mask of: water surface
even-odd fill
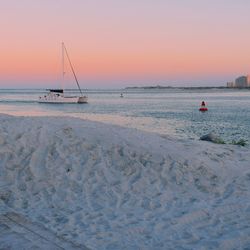
[[[89,90],[85,91],[89,98],[89,104],[39,104],[37,101],[39,96],[45,94],[44,90],[27,89],[29,90],[8,89],[0,90],[0,113],[15,115],[30,116],[69,116],[114,124],[177,137],[182,138],[198,139],[200,136],[210,132],[214,132],[227,142],[235,141],[242,139],[250,141],[250,90],[220,89],[169,89],[147,89],[111,90]],[[199,112],[199,106],[203,99],[206,103],[209,111],[204,113]],[[76,90],[70,90],[69,94],[76,94]],[[121,92],[123,93],[123,98],[119,97]]]

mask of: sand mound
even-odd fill
[[[208,142],[180,141],[140,131],[71,118],[26,118],[6,116],[0,116],[0,198],[7,206],[25,214],[30,218],[40,223],[58,235],[78,244],[84,244],[88,247],[95,249],[237,249],[250,247],[250,153],[249,148],[225,145],[216,145]]]

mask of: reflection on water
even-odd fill
[[[89,103],[81,105],[77,104],[40,104],[36,102],[38,96],[42,94],[43,90],[8,90],[0,91],[0,112],[6,114],[26,116],[69,116],[96,121],[124,126],[162,134],[172,135],[181,138],[189,138],[196,139],[205,134],[212,131],[218,134],[226,141],[238,140],[242,138],[250,141],[250,91],[246,90],[213,89],[209,90],[191,90],[167,89],[165,90],[132,90],[122,91],[124,97],[120,98],[121,90],[110,90],[88,91]],[[209,112],[203,113],[197,111],[202,100],[206,101]],[[75,94],[73,90],[71,94]]]

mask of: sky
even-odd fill
[[[104,0],[0,0],[0,88],[37,88],[58,87],[61,83],[61,41],[65,43],[82,88],[117,88],[129,86],[145,86],[154,85],[177,86],[225,86],[227,81],[232,81],[238,76],[250,73],[250,0]],[[66,64],[67,74],[66,81],[67,87],[76,87]]]

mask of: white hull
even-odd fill
[[[69,96],[67,97],[65,96],[47,95],[48,96],[40,97],[38,101],[40,103],[63,104],[72,104],[87,103],[88,101],[88,100],[87,96],[77,97],[73,97]]]

